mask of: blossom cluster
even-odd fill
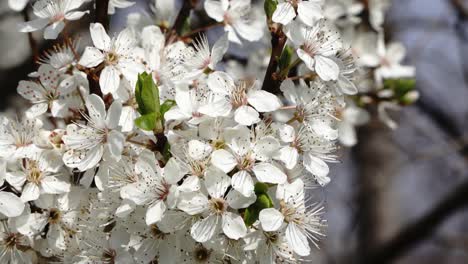
[[[355,98],[360,91],[361,65],[373,69],[372,83],[381,83],[390,78],[408,77],[412,72],[399,64],[402,58],[400,46],[384,48],[381,26],[382,10],[377,1],[370,1],[375,7],[366,7],[353,0],[266,1],[264,5],[245,0],[223,0],[187,1],[181,6],[170,0],[157,0],[152,7],[156,19],[130,13],[127,27],[113,36],[102,23],[90,23],[89,28],[90,43],[82,49],[69,37],[39,58],[39,68],[18,84],[17,92],[30,103],[24,113],[15,117],[5,115],[0,118],[0,214],[3,220],[0,229],[0,263],[35,263],[41,260],[76,263],[297,263],[311,258],[325,234],[324,201],[316,192],[330,183],[329,164],[337,161],[336,151],[338,139],[349,139],[348,131],[363,118]],[[88,0],[39,0],[32,3],[33,12],[38,18],[18,25],[21,32],[44,30],[44,39],[56,39],[70,22],[90,14]],[[355,28],[365,7],[370,12],[371,22],[378,32],[376,53],[364,55],[358,51],[371,52],[357,44]],[[206,30],[190,29],[190,23],[177,23],[185,12],[187,21],[208,17],[212,22]],[[284,40],[278,57],[271,56],[268,31]],[[110,0],[108,14],[114,14],[116,8],[129,8],[135,2]],[[16,10],[26,8],[29,1],[10,1],[10,6]],[[274,74],[265,76],[272,69]]]

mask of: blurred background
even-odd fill
[[[421,96],[420,100],[414,105],[406,108],[397,114],[399,128],[393,131],[375,120],[359,129],[359,144],[351,149],[342,148],[340,155],[342,163],[332,167],[332,181],[326,189],[327,202],[328,236],[317,253],[317,260],[313,263],[350,263],[350,257],[366,256],[372,248],[401,234],[402,229],[411,224],[422,229],[410,229],[410,237],[402,236],[400,245],[410,240],[410,245],[387,249],[396,255],[390,263],[435,263],[468,263],[468,213],[461,205],[449,212],[443,210],[436,214],[437,225],[431,222],[417,222],[427,215],[461,183],[466,181],[468,177],[468,20],[468,0],[393,0],[386,21],[386,30],[389,39],[400,41],[407,47],[406,64],[417,66],[417,88]],[[24,20],[24,14],[9,10],[6,0],[1,0],[0,8],[0,106],[2,110],[21,101],[15,96],[17,83],[37,68],[33,63],[27,34],[16,32],[16,23]],[[112,21],[115,29],[125,26],[124,15],[131,12],[146,12],[147,0],[137,0],[137,5],[129,9],[118,10]],[[78,33],[88,29],[77,24],[71,31]],[[50,43],[40,42],[41,50],[51,48]],[[430,228],[426,236],[422,235],[427,224]],[[83,19],[83,25],[90,21]],[[85,31],[80,35],[87,36]]]

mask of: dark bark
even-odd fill
[[[284,47],[287,39],[280,28],[276,30],[272,30],[271,35],[272,52],[271,55],[262,86],[262,90],[275,94],[280,94],[280,88],[281,80],[277,74],[278,62]]]
[[[110,20],[109,19],[108,12],[109,0],[96,0],[95,20],[95,23],[101,23],[106,30],[106,32],[109,28],[109,24]]]

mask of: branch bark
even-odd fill
[[[190,15],[191,10],[195,7],[198,2],[198,0],[184,0],[181,8],[172,27],[168,32],[169,36],[165,39],[167,43],[171,43],[181,32],[180,32],[185,22]]]
[[[276,94],[280,93],[280,85],[282,80],[277,75],[276,71],[277,71],[279,59],[286,43],[287,38],[280,27],[276,29],[271,29],[271,37],[272,51],[269,63],[267,68],[262,87],[261,89],[271,93]]]
[[[424,216],[405,227],[392,238],[377,247],[369,254],[358,262],[362,264],[388,263],[400,256],[405,254],[413,248],[419,243],[431,235],[441,223],[456,212],[468,206],[468,181],[465,181],[454,189],[431,210]]]
[[[109,0],[96,0],[95,20],[95,23],[101,23],[106,30],[106,32],[109,28],[109,24],[110,20],[109,19],[108,12]]]

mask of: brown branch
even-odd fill
[[[175,40],[176,37],[181,34],[181,31],[183,27],[185,22],[190,15],[191,11],[196,5],[198,2],[198,0],[183,0],[183,5],[180,10],[172,27],[168,32],[169,35],[166,39],[167,43],[170,43]]]
[[[96,0],[95,20],[95,23],[101,23],[107,31],[109,28],[109,24],[110,20],[109,19],[108,12],[109,0]]]
[[[276,94],[281,93],[279,88],[282,80],[279,77],[276,72],[278,67],[278,62],[284,47],[287,39],[280,26],[276,27],[272,26],[270,30],[271,32],[271,37],[272,51],[269,62],[263,82],[262,89],[271,93]]]
[[[410,224],[405,227],[392,238],[380,245],[373,250],[359,262],[363,264],[388,263],[400,256],[408,252],[422,241],[430,236],[437,228],[441,224],[449,217],[458,211],[468,206],[468,181],[466,181],[456,187],[430,211],[419,219]]]

